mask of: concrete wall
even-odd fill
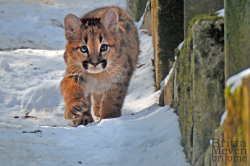
[[[146,4],[148,0],[127,0],[127,12],[133,17],[135,21],[139,21],[143,14],[145,10]]]
[[[226,106],[227,113],[224,117],[224,123],[216,130],[215,137],[211,145],[206,154],[204,166],[225,166],[223,165],[231,166],[250,166],[250,105],[250,68],[248,68],[248,74],[245,74],[242,80],[237,76],[241,75],[242,78],[242,73],[235,76],[231,80],[227,81],[228,85],[227,85],[225,90]],[[226,156],[227,160],[222,161],[222,158],[218,158],[218,156]],[[237,88],[233,88],[240,80],[241,84],[238,84]],[[223,150],[224,153],[219,154],[219,149],[221,153]],[[230,153],[229,149],[233,151],[233,153]],[[221,142],[224,141],[224,143]]]
[[[209,145],[209,140],[213,138],[215,129],[219,126],[220,118],[224,109],[224,24],[223,20],[215,16],[207,16],[203,15],[195,18],[191,21],[192,25],[188,37],[185,42],[177,61],[176,84],[174,85],[177,98],[174,105],[179,116],[182,135],[182,143],[189,162],[193,165],[202,166],[204,162],[205,153]]]
[[[224,8],[224,0],[184,0],[184,27],[185,35],[183,36],[187,37],[189,23],[193,17],[194,17],[201,14],[210,14],[214,13],[219,10],[223,8]]]
[[[167,75],[172,67],[175,60],[174,59],[175,49],[179,44],[179,43],[183,41],[183,1],[181,0],[158,0],[158,9],[159,25],[158,29],[159,43],[158,48],[159,46],[159,52],[154,56],[159,59],[157,64],[155,64],[155,67],[158,68],[158,72],[156,74],[156,86],[157,90],[159,88],[159,84]]]
[[[204,153],[210,144],[208,140],[213,139],[215,130],[219,125],[220,119],[225,107],[224,100],[224,42],[224,22],[222,18],[216,21],[213,19],[201,19],[194,24],[192,29],[193,41],[192,67],[193,77],[193,92],[192,96],[193,98],[193,120],[194,118],[193,127],[193,147],[192,162],[193,164],[202,166],[203,164]]]
[[[227,78],[250,66],[250,25],[249,27],[250,21],[250,4],[249,6],[250,1],[248,0],[225,0],[225,20],[226,24],[225,29],[225,47],[226,59],[225,57],[226,63],[226,78]]]

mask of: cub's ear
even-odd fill
[[[82,23],[81,23],[80,19],[76,16],[72,14],[69,14],[65,17],[64,21],[65,35],[66,39],[70,42],[77,39],[77,37],[79,34],[81,26]]]
[[[111,9],[109,10],[108,10],[104,16],[101,21],[102,21],[103,25],[104,25],[106,30],[112,33],[116,33],[118,30],[118,23],[119,17],[116,11],[112,9]]]

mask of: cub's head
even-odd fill
[[[112,65],[112,61],[114,54],[116,51],[115,45],[116,41],[115,35],[118,31],[118,15],[116,11],[112,10],[108,10],[102,18],[84,18],[80,19],[74,15],[70,14],[66,16],[64,22],[65,32],[65,36],[67,40],[65,56],[64,57],[67,65],[72,67],[75,72],[78,72],[91,74],[95,74],[103,72],[104,70],[108,70],[108,67]]]

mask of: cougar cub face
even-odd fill
[[[93,74],[101,73],[105,70],[109,71],[109,67],[111,67],[114,62],[112,62],[115,50],[115,39],[112,34],[116,33],[117,23],[117,17],[115,13],[111,13],[108,18],[101,19],[95,18],[90,18],[80,19],[73,15],[70,15],[65,18],[65,34],[67,39],[69,43],[66,47],[66,51],[71,51],[65,58],[67,65],[77,66],[78,72]]]

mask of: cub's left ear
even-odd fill
[[[65,18],[64,20],[65,36],[68,41],[71,42],[75,40],[77,40],[77,38],[79,35],[80,30],[81,26],[82,23],[81,23],[80,19],[76,16],[72,14],[68,14]]]
[[[102,19],[103,20],[101,20],[105,27],[105,28],[108,32],[115,33],[118,31],[118,22],[119,18],[118,14],[115,10],[111,9],[109,10],[108,10]]]

